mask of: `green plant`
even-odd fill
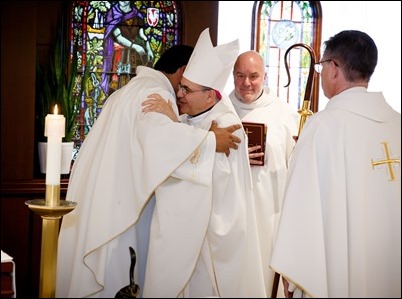
[[[50,56],[50,62],[46,65],[37,64],[37,95],[40,104],[39,111],[40,125],[43,133],[44,132],[45,120],[46,115],[53,112],[54,107],[57,103],[59,113],[64,115],[66,121],[65,126],[65,133],[64,142],[73,141],[77,125],[77,117],[79,113],[80,102],[89,73],[89,67],[85,67],[83,74],[78,73],[79,58],[75,47],[71,56],[69,48],[69,44],[63,34],[63,27],[59,24],[54,47],[54,51]]]

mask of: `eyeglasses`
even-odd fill
[[[178,87],[181,91],[183,95],[184,96],[191,93],[202,91],[208,91],[212,89],[209,88],[205,88],[197,90],[192,90],[188,87],[187,86],[183,86],[179,83]]]
[[[315,62],[314,68],[316,72],[320,74],[322,72],[323,66],[322,64],[326,62],[333,62],[338,68],[338,64],[332,59],[328,59],[326,60],[320,61],[316,63]]]

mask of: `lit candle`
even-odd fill
[[[45,118],[45,135],[47,138],[47,147],[46,170],[46,185],[60,185],[61,164],[62,144],[62,139],[65,135],[65,117],[62,115],[58,115],[58,109],[56,104],[53,113],[54,114],[48,114]]]

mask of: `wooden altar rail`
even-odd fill
[[[45,196],[45,179],[33,179],[29,180],[19,180],[1,181],[1,198],[8,197],[19,196],[23,195],[24,196]],[[65,195],[67,190],[68,184],[68,179],[61,179],[61,195]]]

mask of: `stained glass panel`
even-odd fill
[[[71,44],[70,52],[77,51],[79,60],[78,67],[81,76],[77,83],[77,91],[81,84],[85,84],[80,104],[77,129],[75,134],[76,152],[95,122],[108,96],[116,90],[126,84],[135,74],[135,69],[139,65],[153,66],[165,50],[179,43],[180,19],[177,5],[175,1],[71,1],[71,19],[69,37]],[[88,76],[83,77],[86,70]]]
[[[291,81],[289,88],[283,88],[288,82],[288,77],[285,69],[284,54],[289,47],[297,43],[303,43],[312,47],[316,38],[316,33],[315,26],[317,21],[315,18],[316,14],[309,1],[257,1],[255,7],[254,12],[257,26],[258,26],[256,39],[256,50],[260,52],[264,59],[268,75],[265,84],[277,90],[277,95],[282,99],[287,99],[288,102],[298,110],[302,103],[308,76],[310,64],[310,54],[303,48],[296,48],[289,52],[289,61]]]

